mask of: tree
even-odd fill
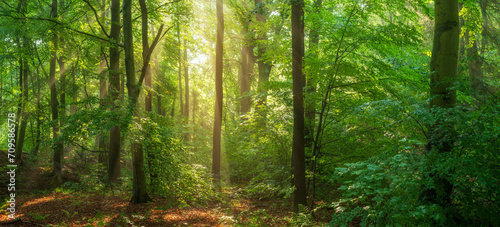
[[[315,119],[316,111],[314,103],[313,95],[316,91],[317,82],[315,77],[319,76],[315,73],[307,75],[306,84],[307,92],[305,96],[306,101],[305,112],[306,124],[305,128],[306,140],[306,147],[312,147],[313,143]],[[310,28],[309,49],[311,53],[314,53],[314,56],[318,56],[319,52],[319,44],[320,26],[320,22],[319,24],[321,13],[320,15],[323,0],[315,0],[314,4],[313,21],[312,27]]]
[[[220,183],[220,173],[221,139],[222,114],[223,98],[223,86],[222,82],[223,70],[223,51],[224,25],[223,0],[216,0],[217,28],[216,53],[216,59],[215,66],[216,64],[215,79],[215,87],[216,95],[214,116],[213,141],[212,166],[212,173],[215,183]]]
[[[311,209],[313,209],[315,199],[316,185],[316,166],[317,161],[316,157],[317,153],[314,144],[314,130],[316,114],[316,108],[315,104],[314,95],[316,93],[317,81],[318,74],[314,72],[311,72],[306,79],[305,110],[305,146],[310,148],[311,153],[311,157],[310,172],[313,174],[312,179],[308,180],[306,187],[306,191],[312,193],[311,202]],[[319,56],[320,51],[319,50],[320,21],[322,4],[323,0],[317,0],[314,2],[313,23],[310,29],[309,50],[315,57]]]
[[[63,141],[57,141],[57,139],[60,133],[59,126],[59,122],[58,113],[59,103],[57,98],[56,81],[55,75],[56,73],[56,67],[58,44],[58,36],[55,30],[53,30],[53,36],[52,41],[54,50],[51,53],[50,62],[49,79],[49,83],[51,99],[51,106],[53,126],[53,138],[56,142],[53,146],[54,151],[53,160],[53,172],[55,176],[56,183],[59,184],[63,182],[62,172],[61,171],[62,167],[61,163],[61,159],[63,148]],[[52,0],[51,11],[51,18],[57,18],[58,14],[57,10],[58,2],[57,0]]]
[[[269,80],[270,72],[271,74],[272,65],[266,55],[268,54],[267,43],[268,42],[266,24],[267,23],[266,16],[266,8],[265,3],[261,0],[255,0],[256,12],[256,18],[260,25],[262,29],[258,30],[258,50],[257,61],[259,74],[258,83],[258,90],[262,97],[258,102],[256,108],[257,112],[261,115],[262,119],[261,123],[264,127],[266,120],[266,116],[267,116],[265,108],[267,104],[267,91],[266,84]]]
[[[17,143],[15,152],[16,158],[15,156],[16,161],[22,163],[22,154],[25,138],[25,134],[26,130],[28,113],[27,114],[26,108],[28,101],[28,97],[29,91],[28,86],[29,62],[27,56],[29,55],[30,43],[27,36],[27,30],[25,27],[22,31],[21,40],[18,44],[20,46],[19,67],[19,86],[21,91],[20,96],[18,107],[16,124],[15,125],[16,130],[19,134],[14,138]],[[17,12],[22,15],[27,15],[27,0],[21,0],[18,5]],[[26,18],[24,18],[22,24],[26,26]],[[19,127],[18,122],[21,122]],[[20,38],[15,38],[18,40]]]
[[[430,132],[429,143],[427,148],[430,152],[434,152],[440,154],[451,152],[453,148],[454,139],[453,132],[453,123],[445,118],[450,118],[457,99],[456,92],[453,88],[457,79],[457,67],[459,44],[459,31],[458,0],[435,0],[435,22],[433,46],[430,67],[431,76],[430,81],[430,109],[435,113],[443,111],[447,114],[437,114],[436,123],[430,127]],[[451,199],[452,183],[444,177],[444,173],[429,174],[433,181],[433,186],[423,192],[424,201],[437,204],[443,208],[445,213],[449,215],[448,224],[451,224],[453,215]],[[437,163],[429,163],[429,165],[434,165]]]
[[[148,65],[149,65],[152,53],[161,38],[167,33],[169,29],[163,32],[163,23],[160,27],[151,45],[148,44],[147,36],[148,30],[147,17],[148,13],[145,0],[140,0],[139,2],[142,14],[142,34],[146,33],[143,37],[143,63],[140,71],[141,73],[139,78],[136,82],[133,42],[132,23],[132,5],[131,0],[123,0],[123,24],[125,59],[125,63],[129,101],[128,109],[128,113],[138,116],[136,109],[141,87],[146,77]],[[133,194],[131,200],[132,203],[143,203],[151,201],[147,191],[146,178],[144,168],[144,153],[142,144],[137,137],[132,143],[131,147],[133,171]]]
[[[186,123],[188,122],[189,118],[189,102],[190,104],[189,97],[189,91],[190,93],[189,86],[189,76],[188,72],[189,72],[188,66],[187,49],[186,37],[184,37],[183,43],[184,55],[184,59],[183,57],[184,63],[184,78],[185,100],[184,115]]]
[[[111,0],[111,28],[109,36],[112,41],[109,51],[110,52],[109,75],[109,79],[110,85],[109,94],[114,103],[118,100],[120,92],[120,52],[118,44],[120,41],[120,32],[121,28],[120,23],[120,0]],[[121,174],[120,171],[120,157],[121,131],[119,125],[115,125],[110,129],[108,158],[108,184],[115,183],[119,178]],[[117,109],[116,103],[113,104],[113,109]]]
[[[240,1],[236,2],[231,2],[237,14],[241,27],[242,44],[240,53],[241,57],[241,74],[239,78],[240,92],[241,99],[240,102],[240,113],[243,115],[247,114],[251,109],[252,101],[250,95],[252,79],[254,68],[255,60],[254,51],[253,53],[254,46],[253,42],[255,41],[253,37],[253,30],[251,33],[249,30],[252,24],[252,14],[248,2],[244,1]]]
[[[182,47],[180,31],[181,28],[179,24],[180,24],[180,21],[177,25],[177,35],[179,48],[178,57],[179,55],[178,60],[179,64],[178,71],[178,85],[179,89],[180,113],[181,117],[184,113],[183,95],[182,84]]]
[[[293,176],[295,189],[294,196],[294,211],[299,212],[299,205],[307,205],[306,194],[305,163],[305,133],[304,129],[305,125],[304,118],[304,111],[303,90],[305,86],[305,79],[302,70],[302,63],[304,55],[304,45],[303,0],[292,1],[291,21],[292,29],[292,66],[293,88],[293,117],[294,121],[293,128],[293,145],[292,150]]]

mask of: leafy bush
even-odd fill
[[[195,163],[191,163],[187,157],[189,152],[182,144],[180,139],[177,139],[174,129],[167,127],[160,127],[157,122],[149,118],[144,118],[142,123],[141,134],[149,139],[142,141],[146,159],[147,171],[150,182],[150,189],[159,194],[165,196],[177,198],[177,202],[185,205],[193,202],[200,203],[208,200],[214,197],[213,191],[211,187],[211,179],[209,170],[205,166]]]
[[[500,191],[499,169],[500,158],[498,152],[500,129],[496,124],[499,120],[498,110],[487,110],[476,112],[464,112],[460,110],[453,111],[446,120],[456,122],[455,127],[456,138],[453,151],[440,154],[434,151],[429,152],[422,148],[422,144],[412,140],[403,139],[395,143],[391,149],[379,155],[362,162],[346,164],[342,167],[336,168],[336,172],[332,179],[341,185],[338,189],[343,192],[342,199],[333,204],[337,212],[332,218],[331,226],[346,226],[350,223],[359,223],[363,226],[370,225],[441,225],[496,225],[500,224],[500,219],[498,215],[500,208],[498,203]],[[451,203],[448,208],[426,201],[422,198],[424,190],[436,187],[433,178],[437,177],[448,180],[452,185]],[[430,114],[444,114],[438,111]],[[431,116],[427,119],[437,119]]]
[[[245,183],[247,191],[252,195],[260,197],[285,196],[289,196],[290,175],[291,143],[291,129],[290,120],[286,114],[279,116],[268,116],[266,128],[261,126],[262,118],[255,113],[249,113],[246,121],[237,121],[228,126],[227,135],[225,139],[227,160],[230,172],[229,173],[231,181],[239,183]]]

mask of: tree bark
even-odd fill
[[[240,87],[240,96],[246,96],[241,99],[240,104],[240,111],[242,115],[243,115],[247,114],[250,110],[251,106],[251,101],[249,95],[251,82],[248,67],[248,48],[244,42],[241,49],[241,70],[240,83],[239,81]]]
[[[161,96],[159,93],[157,96],[157,114],[161,116],[164,116],[163,109],[162,105]]]
[[[180,109],[180,115],[182,116],[184,113],[183,94],[182,83],[182,48],[180,32],[180,26],[178,23],[177,28],[177,32],[179,48],[179,57],[178,80],[179,93]]]
[[[467,59],[469,78],[470,84],[470,88],[472,92],[472,96],[474,99],[474,105],[475,103],[474,109],[481,109],[481,106],[483,106],[486,100],[485,99],[486,93],[485,91],[484,76],[482,68],[482,60],[479,54],[478,50],[477,41],[473,41],[472,47],[467,48]],[[469,38],[468,31],[466,34],[466,41],[468,44]]]
[[[107,95],[107,91],[106,86],[107,86],[106,75],[105,66],[106,68],[106,62],[105,57],[103,52],[101,55],[101,61],[99,71],[99,73],[101,77],[99,81],[100,86],[99,87],[99,97],[100,101],[99,106],[101,108],[105,108],[105,100]],[[103,130],[100,130],[99,135],[98,133],[97,138],[98,150],[102,151],[106,151],[107,149],[106,143],[104,139],[104,134]],[[108,167],[108,162],[106,153],[102,152],[101,151],[98,155],[98,161],[106,170]],[[104,45],[104,42],[100,44]],[[77,100],[72,100],[75,101]]]
[[[316,111],[313,98],[313,94],[316,93],[316,88],[317,84],[316,80],[317,74],[309,74],[306,80],[306,93],[305,97],[306,101],[305,110],[305,120],[306,118],[305,135],[306,133],[305,139],[306,147],[312,148],[314,135],[314,130]],[[314,15],[312,28],[310,29],[309,50],[317,57],[319,53],[319,27],[320,27],[319,23],[320,11],[322,7],[322,0],[316,0],[314,4]]]
[[[56,67],[58,44],[58,37],[56,31],[53,31],[53,38],[52,40],[54,48],[54,51],[52,51],[50,60],[49,85],[51,97],[51,102],[52,120],[54,121],[53,130],[53,139],[56,140],[59,135],[59,126],[58,111],[59,103],[57,97],[56,84],[56,80],[55,76],[56,72]],[[62,141],[59,141],[54,144],[53,167],[53,171],[55,178],[56,184],[59,184],[63,182],[61,161],[61,157],[63,148],[63,144]],[[52,0],[51,18],[57,18],[57,7],[58,3],[57,0]]]
[[[257,61],[259,74],[258,85],[258,90],[261,97],[258,102],[256,106],[256,110],[261,117],[261,126],[265,126],[266,123],[267,113],[266,107],[267,103],[267,89],[266,85],[269,80],[270,72],[271,74],[272,65],[268,59],[266,59],[267,49],[267,44],[268,38],[266,29],[262,29],[257,33],[259,33],[258,38],[259,42],[257,46],[258,46],[258,50]],[[263,4],[263,0],[255,0],[255,4],[257,8],[256,18],[259,23],[263,28],[267,22],[265,12],[266,8]]]
[[[118,44],[120,41],[120,32],[121,28],[120,23],[120,0],[111,0],[111,23],[110,38],[114,41],[110,48],[109,79],[110,86],[109,93],[113,102],[112,109],[116,110],[118,108],[116,102],[118,100],[121,88],[120,87],[120,59],[119,61],[120,53]],[[109,137],[108,166],[108,184],[116,183],[121,175],[120,166],[120,162],[121,130],[118,124],[111,128]]]
[[[132,4],[131,0],[123,0],[123,23],[125,55],[125,64],[127,79],[128,94],[131,100],[129,111],[134,112],[136,107],[140,92],[137,86],[135,76],[135,67],[133,47],[132,20]],[[146,176],[144,170],[144,156],[142,143],[135,138],[131,144],[131,148],[133,160],[133,194],[130,202],[135,204],[139,203],[143,203],[151,201],[147,191]],[[147,42],[147,33],[148,29],[147,22],[147,10],[145,0],[139,0],[142,14],[143,60],[143,66],[141,70],[141,77],[146,74],[149,63],[149,57],[143,53],[148,53],[150,48]],[[140,86],[142,81],[138,81]]]
[[[142,35],[143,55],[143,59],[145,66],[146,64],[145,80],[146,90],[145,109],[149,114],[152,110],[152,104],[151,81],[151,67],[147,59],[147,55],[149,51],[148,32],[148,14],[145,0],[140,0],[140,5],[142,17]],[[148,149],[147,152],[149,173],[150,179],[150,187],[153,194],[155,189],[156,185],[157,176],[154,164],[155,156],[153,152]],[[141,162],[143,162],[143,157],[141,157],[144,151],[142,144],[136,149],[142,149],[134,157],[134,167],[141,168]],[[147,131],[145,136],[147,138],[149,137],[148,133]]]
[[[216,63],[215,82],[216,98],[215,103],[213,137],[213,147],[212,174],[214,181],[214,183],[219,184],[220,182],[220,168],[221,146],[221,130],[222,116],[223,94],[223,85],[222,81],[223,73],[223,41],[224,25],[223,0],[216,0],[217,28],[216,55]]]
[[[435,0],[435,24],[432,56],[430,66],[431,75],[430,86],[430,106],[431,110],[440,109],[448,112],[444,117],[450,117],[450,111],[455,107],[456,101],[456,92],[453,88],[457,78],[457,63],[459,51],[459,25],[458,4],[458,0]],[[452,223],[453,219],[453,212],[451,200],[452,185],[443,175],[450,173],[431,173],[428,177],[432,179],[434,186],[423,190],[422,198],[430,204],[437,204],[443,208],[446,215],[448,216],[446,225],[457,225]],[[453,122],[439,117],[434,125],[431,126],[429,143],[427,149],[431,152],[443,153],[452,151],[453,145]],[[427,165],[434,165],[437,163],[430,163]]]
[[[142,38],[143,54],[142,52],[143,57],[143,61],[145,61],[146,57],[149,50],[148,33],[148,14],[146,5],[145,1],[141,0],[140,1],[140,5],[142,17]],[[151,77],[151,67],[149,63],[146,64],[145,81],[145,88],[146,92],[145,103],[145,109],[148,113],[152,111],[152,103],[151,82],[152,78]]]
[[[292,156],[295,192],[294,193],[294,211],[299,212],[299,205],[307,206],[306,193],[305,166],[305,143],[304,139],[305,135],[304,126],[305,128],[304,115],[303,90],[305,83],[305,78],[302,72],[302,63],[304,55],[304,43],[303,0],[292,1],[291,21],[292,29],[292,66],[293,88],[293,112],[294,120]]]
[[[29,66],[26,58],[21,60],[20,75],[21,99],[19,100],[21,108],[20,109],[20,119],[19,134],[17,138],[17,143],[15,152],[16,156],[15,158],[18,163],[23,163],[22,154],[23,149],[24,145],[28,114],[27,114],[26,110],[26,106],[28,101],[28,92],[29,94],[28,82]],[[26,45],[28,44],[24,39],[23,41],[24,43],[23,48],[28,48]]]
[[[18,119],[15,124],[16,130],[16,134],[19,133],[17,137],[15,137],[15,142],[17,142],[15,149],[15,158],[18,163],[23,163],[22,154],[25,139],[25,135],[28,115],[26,111],[26,106],[28,101],[28,97],[29,91],[28,84],[29,66],[28,59],[24,56],[27,56],[30,48],[30,44],[27,35],[27,30],[24,28],[21,40],[21,50],[19,74],[19,85],[21,90],[18,108],[18,115],[16,116]],[[17,9],[18,13],[23,15],[27,15],[27,0],[20,0]],[[26,20],[23,20],[21,25],[25,26]],[[20,127],[18,124],[20,121]]]
[[[306,92],[305,98],[306,102],[305,107],[305,147],[310,148],[311,154],[310,172],[312,173],[312,179],[307,181],[306,190],[310,193],[312,193],[310,205],[310,210],[314,209],[315,194],[316,186],[316,176],[317,158],[315,153],[313,149],[314,141],[314,130],[316,114],[315,101],[312,96],[316,93],[317,79],[318,75],[315,73],[313,74],[309,74],[309,76],[306,80]],[[310,38],[309,49],[316,57],[319,56],[319,40],[320,22],[319,24],[321,10],[322,6],[322,0],[316,0],[314,3],[314,15],[312,28],[310,30]]]
[[[189,76],[188,71],[189,73],[188,67],[187,48],[186,38],[185,36],[183,41],[184,43],[183,47],[184,51],[184,82],[185,98],[185,102],[184,113],[186,124],[188,121],[190,112],[189,109],[189,103],[190,105],[189,98],[189,91],[190,93],[189,86]]]
[[[37,105],[36,113],[36,139],[35,146],[33,151],[33,155],[36,156],[38,155],[40,143],[41,143],[41,124],[42,124],[40,119],[41,113],[41,105],[40,100],[41,90],[41,86],[37,86],[36,101],[36,107]],[[37,67],[36,77],[36,81],[38,82],[40,78],[39,77],[39,70]]]

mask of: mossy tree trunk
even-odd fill
[[[456,92],[453,87],[457,81],[457,65],[459,50],[459,29],[458,0],[435,0],[435,23],[432,56],[430,66],[431,75],[430,86],[430,107],[432,113],[443,112],[445,114],[437,114],[436,122],[430,126],[430,135],[427,148],[431,155],[439,155],[448,152],[452,152],[454,140],[453,120],[445,119],[446,118],[453,119],[452,113],[456,103]],[[434,184],[426,188],[423,192],[423,199],[431,204],[436,204],[442,207],[447,216],[448,224],[452,224],[454,215],[451,200],[451,196],[453,185],[445,176],[451,173],[444,173],[435,172],[428,174]],[[433,162],[428,165],[440,165]]]

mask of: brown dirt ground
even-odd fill
[[[154,197],[154,201],[146,204],[129,204],[130,192],[113,193],[109,191],[84,192],[80,191],[70,192],[57,192],[53,190],[51,168],[36,166],[29,166],[25,164],[21,174],[15,177],[22,183],[16,193],[16,216],[21,220],[7,226],[154,226],[281,226],[290,226],[288,219],[291,213],[290,206],[276,199],[269,199],[247,198],[243,196],[239,196],[233,191],[223,192],[227,196],[225,203],[213,201],[203,206],[193,206],[185,208],[170,207],[174,198]],[[63,177],[68,181],[78,182],[78,176],[67,169],[63,169]],[[8,217],[6,209],[1,209],[0,214],[0,223],[11,221]],[[326,220],[318,220],[317,224],[326,223]]]

